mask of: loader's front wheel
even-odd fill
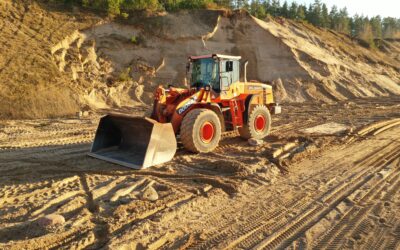
[[[181,140],[185,148],[190,151],[197,153],[209,152],[214,150],[218,146],[221,136],[221,126],[220,121],[216,113],[210,110],[206,109],[194,109],[187,114],[183,119],[180,131]]]
[[[239,128],[239,133],[242,138],[247,139],[253,138],[256,139],[262,139],[266,137],[269,133],[271,128],[271,116],[269,111],[267,107],[263,105],[256,105],[253,109],[249,111],[248,116],[247,123],[242,126],[244,127]]]

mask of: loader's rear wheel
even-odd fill
[[[213,150],[217,147],[221,137],[221,126],[220,121],[216,113],[210,110],[206,109],[194,109],[187,114],[183,119],[180,131],[181,140],[185,148],[190,151],[198,153],[214,151]]]
[[[271,128],[271,116],[269,111],[267,107],[263,105],[256,105],[253,109],[249,111],[248,116],[247,123],[243,127],[239,128],[239,133],[242,138],[248,139],[252,138],[257,139],[262,139],[266,137],[269,133]]]

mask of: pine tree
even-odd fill
[[[280,14],[279,12],[280,16],[287,18],[289,17],[289,9],[287,1],[286,0],[280,9]]]
[[[368,43],[370,47],[374,47],[375,46],[374,41],[374,35],[373,33],[371,24],[369,19],[367,18],[369,17],[365,17],[363,20],[363,23],[362,30],[359,37],[361,39]]]
[[[345,7],[339,11],[339,17],[337,25],[337,29],[338,31],[346,34],[350,34],[350,20],[348,14],[347,8]]]
[[[278,0],[272,0],[270,8],[270,14],[275,17],[280,15],[280,1]]]
[[[329,18],[331,23],[330,26],[331,29],[347,34],[350,34],[351,30],[352,30],[351,25],[351,20],[348,15],[347,9],[345,8],[338,10],[337,6],[333,6],[329,14]]]
[[[304,5],[300,5],[297,10],[297,16],[296,14],[297,20],[301,20],[302,21],[306,20],[306,6]]]
[[[297,12],[299,7],[298,6],[296,2],[292,2],[292,3],[289,9],[289,18],[292,19],[297,19]]]
[[[265,18],[266,16],[266,12],[264,7],[260,2],[260,0],[252,0],[250,6],[250,13],[254,16],[258,18]]]
[[[383,19],[383,37],[386,38],[392,38],[397,37],[400,29],[399,24],[399,20],[394,19],[396,18],[389,17],[387,17]]]
[[[313,15],[313,7],[310,3],[309,5],[305,12],[305,17],[308,22],[313,23],[314,18]]]
[[[247,4],[247,0],[235,0],[234,3],[235,1],[234,7],[239,9],[241,8],[245,8]]]
[[[263,5],[267,13],[270,13],[271,4],[271,0],[267,0],[263,2]]]
[[[339,17],[338,10],[337,6],[335,4],[334,7],[333,5],[329,14],[330,24],[330,28],[336,30],[336,25],[338,22]]]
[[[379,15],[370,19],[370,22],[373,34],[375,38],[382,39],[382,19]]]
[[[325,3],[323,5],[322,3],[321,18],[321,27],[328,28],[330,27],[330,20],[329,16],[328,9]]]
[[[351,35],[354,37],[359,39],[363,41],[371,47],[374,46],[374,36],[369,18],[368,17],[355,15],[352,19],[351,26]]]
[[[360,37],[360,34],[363,28],[363,21],[364,17],[356,14],[352,19],[351,24],[351,33],[350,33],[352,37]]]
[[[310,11],[310,18],[309,22],[316,26],[322,26],[322,15],[321,4],[320,0],[315,0],[314,4],[309,6],[312,8],[308,11]]]

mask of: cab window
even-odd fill
[[[204,87],[207,85],[211,85],[212,89],[215,91],[219,91],[220,88],[219,83],[219,66],[218,62],[215,62],[214,59],[210,58],[205,58],[207,59],[201,59],[197,60],[192,63],[192,77],[191,86],[199,88]]]

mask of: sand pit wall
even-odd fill
[[[144,18],[134,18],[121,22],[106,22],[71,35],[52,48],[52,53],[61,71],[69,71],[73,81],[90,80],[94,87],[82,97],[82,101],[94,107],[130,105],[141,103],[151,104],[152,91],[158,84],[183,86],[185,75],[185,64],[189,55],[217,53],[239,55],[249,62],[247,79],[267,82],[274,85],[278,102],[291,102],[318,101],[329,102],[354,98],[396,95],[400,94],[400,75],[398,71],[399,62],[391,60],[385,61],[385,54],[376,55],[351,41],[342,35],[318,29],[314,30],[305,25],[289,21],[259,20],[244,12],[229,14],[218,11],[183,11],[176,13],[165,14]]]
[[[18,109],[32,116],[57,116],[57,110],[50,112],[48,107],[66,106],[67,100],[72,102],[69,113],[75,113],[75,103],[82,108],[98,109],[152,104],[152,93],[159,84],[167,85],[184,86],[187,56],[214,53],[238,55],[249,62],[247,79],[270,83],[274,86],[276,98],[279,102],[293,102],[316,101],[329,102],[360,97],[400,95],[399,48],[398,41],[384,42],[380,52],[362,48],[345,35],[286,20],[259,20],[244,12],[229,13],[205,10],[165,13],[149,16],[133,15],[127,20],[111,20],[78,13],[66,13],[26,1],[24,5],[7,1],[0,6],[1,17],[0,23],[2,27],[0,41],[11,46],[4,47],[0,70],[4,87],[0,95],[7,96],[16,88],[34,92],[38,87],[28,88],[29,84],[37,83],[45,89],[59,90],[55,96],[65,96],[64,101],[57,106],[40,101],[50,99],[44,95],[36,95]],[[7,107],[33,94],[15,95],[15,100],[2,99],[7,101],[0,106]],[[28,110],[35,101],[42,114]],[[30,65],[28,70],[20,65]],[[21,116],[19,110],[14,116]]]
[[[82,30],[95,24],[99,18],[87,13],[83,15],[72,13],[67,14],[58,9],[43,5],[39,1],[23,0],[16,1],[2,0],[0,6],[0,119],[19,118],[29,118],[56,117],[75,114],[79,109],[77,98],[77,93],[70,88],[70,78],[63,75],[53,61],[50,49],[53,45],[64,39],[67,34],[73,34],[73,30]]]

